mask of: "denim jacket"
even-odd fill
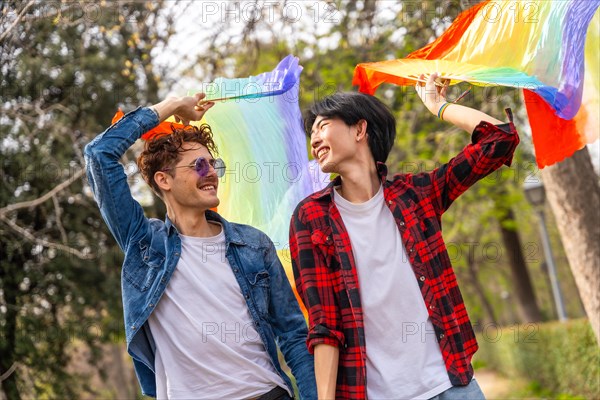
[[[118,162],[123,154],[142,134],[156,126],[159,122],[154,112],[147,108],[140,108],[129,113],[98,136],[84,148],[88,180],[103,217],[118,244],[125,254],[122,270],[122,292],[127,348],[133,360],[135,369],[143,394],[156,397],[156,386],[154,368],[155,343],[147,320],[164,292],[177,265],[181,251],[181,242],[177,229],[167,217],[165,221],[146,218],[139,203],[132,198],[123,166]],[[246,225],[230,223],[215,212],[207,211],[207,219],[221,223],[226,237],[226,256],[246,301],[250,314],[275,368],[292,391],[291,381],[283,371],[278,360],[277,343],[297,381],[301,397],[305,399],[317,398],[314,374],[313,359],[306,348],[307,326],[271,240],[261,231]]]

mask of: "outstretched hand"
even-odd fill
[[[214,106],[215,102],[203,100],[206,96],[204,93],[196,93],[195,95],[182,97],[169,97],[151,107],[159,114],[159,122],[164,121],[171,116],[174,116],[176,122],[181,123],[185,125],[189,125],[190,121],[197,121],[201,120],[207,110]]]
[[[425,75],[421,74],[415,88],[419,96],[430,112],[442,119],[470,133],[483,121],[496,125],[504,123],[478,110],[460,105],[455,102],[447,102],[446,95],[450,80],[446,79],[441,79],[437,73],[433,73],[426,79]],[[464,94],[458,97],[459,100]],[[444,106],[445,102],[449,104]],[[441,115],[437,115],[441,112]]]
[[[440,79],[438,73],[433,73],[426,79],[424,74],[419,75],[420,80],[415,86],[416,91],[426,107],[435,115],[437,114],[440,108],[446,101],[446,95],[450,80],[446,79]],[[426,80],[426,83],[422,82]]]
[[[202,119],[207,110],[211,108],[216,103],[209,101],[202,101],[207,96],[203,93],[197,93],[192,96],[187,96],[180,99],[180,103],[173,115],[176,121],[176,122],[188,125],[190,121],[197,121]]]

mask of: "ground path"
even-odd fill
[[[485,368],[476,370],[475,377],[485,395],[487,400],[522,399],[524,398],[520,396],[516,397],[514,393],[523,393],[527,385],[526,381],[510,379],[503,376],[492,370],[486,369]]]

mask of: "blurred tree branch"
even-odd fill
[[[27,11],[35,4],[35,0],[30,0],[21,10],[15,19],[5,30],[1,35],[0,33],[0,45],[3,41],[19,23],[23,18]]]
[[[0,215],[0,220],[3,222],[16,232],[26,239],[34,243],[45,247],[52,248],[63,251],[67,253],[75,256],[82,260],[91,259],[96,256],[90,253],[85,253],[78,250],[72,247],[58,243],[56,243],[43,239],[38,238],[31,233],[25,229],[19,226],[4,215]]]
[[[73,174],[70,178],[58,185],[44,195],[32,200],[11,204],[0,209],[0,217],[4,217],[7,213],[21,209],[35,207],[43,203],[52,198],[59,192],[63,190],[74,182],[81,178],[85,173],[84,169],[80,169]]]

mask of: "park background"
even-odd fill
[[[289,53],[301,58],[300,108],[337,91],[350,90],[353,70],[357,63],[403,57],[437,38],[460,12],[479,1],[308,1],[180,1],[126,2],[16,1],[0,2],[0,144],[2,184],[0,188],[0,399],[59,398],[141,398],[125,345],[120,290],[121,253],[102,220],[85,179],[82,147],[107,127],[118,106],[127,110],[154,103],[171,93],[181,95],[217,77],[243,77],[270,70]],[[481,348],[473,362],[489,398],[600,398],[600,357],[598,345],[599,190],[597,141],[559,164],[540,171],[536,165],[521,91],[504,88],[475,88],[463,103],[503,119],[503,108],[512,107],[521,139],[512,166],[503,168],[475,185],[443,216],[444,236]],[[415,172],[433,169],[460,151],[470,136],[430,116],[412,89],[385,85],[376,93],[397,115],[399,133],[388,164],[391,172]],[[123,159],[135,197],[144,205],[148,216],[163,218],[166,210],[145,186],[134,165],[141,146],[138,142]],[[540,216],[544,216],[565,313],[558,312],[540,227]],[[546,184],[547,201],[535,207],[527,201],[523,187]],[[516,23],[526,10],[512,8]]]

